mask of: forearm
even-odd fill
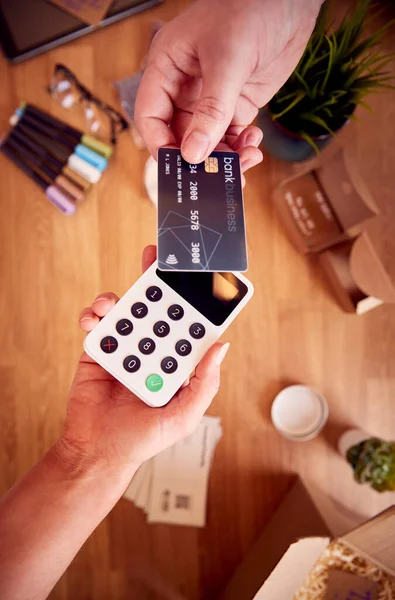
[[[9,600],[40,600],[46,597],[91,533],[112,508],[123,493],[135,471],[134,466],[113,472],[105,465],[93,465],[82,468],[68,465],[55,445],[31,471],[7,493],[0,503],[0,597]]]

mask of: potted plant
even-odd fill
[[[369,437],[365,432],[354,430],[349,430],[339,439],[339,451],[344,456],[351,466],[353,470],[355,479],[359,483],[368,485],[377,491],[381,492],[386,491],[395,491],[395,442],[387,442],[379,438],[373,437]]]
[[[337,29],[333,29],[326,5],[322,7],[317,23],[302,57],[295,70],[284,85],[260,113],[260,123],[264,132],[263,145],[268,152],[277,158],[288,161],[302,161],[312,157],[322,149],[330,140],[353,116],[356,106],[360,105],[369,108],[364,99],[368,94],[377,92],[384,88],[395,89],[385,68],[388,62],[393,59],[393,55],[386,54],[377,47],[385,31],[394,21],[389,22],[369,35],[365,35],[365,25],[369,22],[374,24],[377,14],[367,18],[371,0],[359,0],[353,12],[348,10]]]

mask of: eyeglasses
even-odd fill
[[[57,62],[51,82],[47,89],[53,98],[62,106],[67,109],[75,107],[82,107],[87,124],[91,133],[115,144],[118,136],[121,132],[129,129],[129,125],[125,118],[116,110],[89,91],[67,67]]]

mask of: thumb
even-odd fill
[[[248,78],[248,68],[241,62],[239,57],[235,60],[226,55],[226,60],[218,60],[215,65],[211,56],[205,65],[201,64],[202,72],[202,86],[201,93],[196,105],[189,125],[183,137],[181,151],[183,157],[188,163],[197,164],[203,161],[214,149],[223,137],[233,118],[237,102],[242,88]]]

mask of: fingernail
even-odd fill
[[[107,301],[110,299],[104,296],[98,296],[94,301],[94,302],[101,301]]]
[[[252,146],[256,147],[259,146],[259,145],[262,140],[263,136],[262,132],[260,133],[255,132],[251,132],[246,136],[245,145],[248,146]]]
[[[218,352],[216,359],[216,365],[219,366],[223,361],[229,349],[230,345],[230,343],[228,342],[223,345]]]
[[[204,158],[207,152],[209,145],[210,141],[208,136],[198,131],[192,131],[189,135],[182,143],[182,154],[187,161],[191,163],[200,163]]]
[[[90,316],[85,316],[81,318],[80,317],[80,322],[88,320],[90,320],[93,318]]]

